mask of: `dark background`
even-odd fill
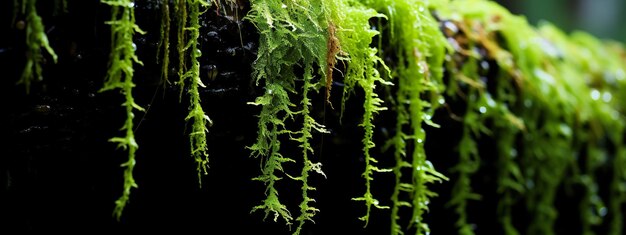
[[[160,231],[197,231],[208,234],[290,234],[288,227],[271,221],[271,216],[263,223],[263,213],[249,213],[264,197],[262,184],[250,179],[260,174],[260,159],[251,158],[246,147],[252,145],[256,137],[258,107],[246,104],[263,92],[250,80],[251,65],[255,58],[258,39],[255,29],[248,23],[218,14],[211,8],[204,17],[200,43],[203,52],[201,76],[207,88],[201,90],[202,105],[215,124],[209,128],[208,141],[211,168],[199,187],[195,163],[189,154],[188,133],[185,121],[188,103],[184,95],[180,101],[178,86],[161,82],[160,65],[156,64],[156,51],[159,35],[160,10],[156,1],[137,1],[137,24],[149,34],[136,36],[137,52],[145,66],[135,66],[136,102],[147,109],[145,113],[137,112],[135,133],[139,146],[135,176],[139,188],[134,190],[120,222],[111,217],[115,201],[121,194],[123,178],[121,164],[127,157],[126,152],[115,149],[115,144],[107,142],[109,138],[120,135],[119,129],[124,120],[122,95],[116,91],[99,93],[107,67],[110,32],[104,21],[109,20],[109,7],[96,1],[71,1],[65,13],[51,1],[40,1],[38,10],[43,17],[49,39],[60,60],[55,65],[46,53],[44,64],[44,81],[32,85],[30,94],[26,94],[23,86],[15,84],[21,73],[25,59],[25,33],[12,23],[12,1],[1,1],[0,9],[0,63],[3,112],[2,133],[5,140],[0,157],[0,230],[5,231],[27,232]],[[315,224],[307,223],[303,234],[387,234],[389,230],[389,212],[374,209],[367,230],[357,218],[365,214],[363,204],[349,199],[363,195],[364,188],[360,120],[362,112],[361,94],[357,92],[347,103],[343,124],[339,123],[338,111],[325,107],[323,95],[313,95],[313,114],[331,130],[331,134],[314,136],[315,161],[321,161],[328,179],[313,175],[310,183],[319,189],[311,194],[321,212],[316,217]],[[494,156],[485,151],[481,172],[474,177],[475,190],[484,196],[482,201],[469,204],[470,220],[478,224],[477,234],[502,234],[495,216],[496,208]],[[460,137],[461,124],[440,112],[435,118],[442,128],[428,130],[427,150],[429,158],[440,171],[450,176],[448,169],[456,162],[455,147]],[[445,206],[452,183],[431,186],[440,196],[432,201],[427,219],[435,234],[454,234],[456,217],[452,209]],[[284,203],[288,204],[295,217],[299,214],[300,186],[295,181],[283,180],[278,186]],[[384,173],[376,175],[373,192],[383,205],[388,205],[394,176]],[[382,143],[389,135],[395,118],[390,110],[377,117],[376,143]],[[578,216],[575,211],[559,217],[559,233],[576,234],[577,226],[561,226],[576,223]],[[382,167],[393,167],[390,155],[375,148],[372,153],[379,159]],[[284,153],[298,160],[300,151],[285,139]],[[341,86],[333,88],[333,103],[339,108]],[[480,148],[493,149],[494,140],[483,140]],[[287,165],[288,172],[299,172],[300,164]],[[574,206],[561,201],[561,209],[573,210]],[[170,72],[170,80],[177,81],[176,70]],[[16,23],[25,19],[20,13]],[[218,75],[213,78],[208,75],[215,71]],[[405,210],[403,219],[409,216]]]

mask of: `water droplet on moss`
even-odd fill
[[[482,106],[479,108],[480,113],[484,113],[482,114],[486,113],[487,110],[486,107]]]
[[[524,101],[524,105],[527,109],[528,108],[532,107],[532,102],[533,104],[532,100],[528,99],[525,99]]]
[[[604,92],[602,95],[602,100],[605,102],[610,102],[612,98],[612,94],[609,92]]]
[[[601,217],[605,217],[607,215],[608,211],[606,207],[601,207],[600,209],[599,207],[598,213]]]
[[[595,89],[594,88],[591,92],[591,97],[593,100],[597,100],[599,99],[601,95],[599,91]]]

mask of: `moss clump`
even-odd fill
[[[626,202],[626,149],[624,145],[626,98],[625,51],[619,44],[604,42],[580,31],[569,35],[548,24],[533,28],[523,17],[515,16],[493,2],[481,0],[362,0],[286,0],[253,0],[247,18],[260,31],[260,45],[252,76],[263,94],[250,104],[260,107],[256,142],[249,147],[252,156],[261,158],[261,175],[253,179],[264,184],[266,197],[252,211],[262,211],[276,221],[280,218],[288,225],[297,224],[294,234],[301,234],[307,221],[313,221],[318,211],[313,195],[315,188],[311,181],[314,172],[323,175],[321,163],[315,159],[313,137],[328,132],[314,117],[315,93],[325,91],[328,104],[334,79],[343,82],[342,113],[347,99],[353,94],[362,94],[361,151],[353,155],[364,159],[364,194],[352,199],[365,204],[365,215],[359,218],[368,226],[373,208],[391,209],[391,234],[429,234],[431,227],[425,222],[432,198],[438,195],[431,187],[433,183],[448,180],[430,161],[444,156],[426,156],[426,126],[439,127],[433,118],[441,107],[447,107],[451,117],[461,125],[455,166],[446,171],[453,183],[448,204],[458,217],[455,223],[459,234],[471,235],[485,229],[470,209],[487,195],[498,196],[491,214],[498,214],[503,234],[555,234],[561,204],[572,208],[571,202],[558,202],[560,197],[577,198],[574,206],[580,209],[581,234],[591,234],[606,230],[611,234],[623,234],[623,209]],[[198,177],[208,172],[207,126],[212,124],[201,105],[200,91],[205,87],[200,78],[200,33],[202,15],[213,3],[205,0],[161,1],[161,38],[158,56],[164,81],[168,80],[170,55],[176,55],[180,96],[188,94],[189,108],[185,119],[189,124],[190,153],[197,164]],[[117,90],[124,94],[126,117],[121,136],[110,140],[129,153],[124,165],[124,189],[113,214],[119,219],[136,183],[132,175],[138,146],[133,134],[135,110],[144,110],[133,101],[134,65],[140,64],[133,39],[134,33],[143,33],[135,23],[133,0],[103,0],[111,9],[111,49],[109,66],[103,91]],[[14,1],[15,9],[26,16],[26,63],[19,82],[29,91],[31,83],[42,78],[43,48],[56,61],[33,0]],[[384,147],[392,147],[392,154],[375,156],[374,135],[377,115],[387,110],[393,115],[391,138]],[[389,207],[372,192],[375,172],[393,172],[395,179]],[[278,184],[288,185],[283,179],[298,184],[301,193],[297,217],[279,195]],[[475,176],[490,171],[493,185],[476,187]],[[296,174],[286,167],[286,162],[300,164]],[[395,164],[388,169],[382,157],[393,157]],[[218,13],[229,11],[220,3],[215,3]],[[332,77],[335,69],[343,69],[342,78]],[[170,38],[176,41],[175,52],[170,52]],[[492,150],[478,143],[494,144]],[[65,8],[65,0],[55,0]],[[233,12],[234,2],[227,1]],[[610,183],[600,184],[606,178]]]
[[[499,211],[505,234],[519,234],[522,229],[513,225],[514,206],[524,202],[527,211],[533,217],[525,231],[530,234],[554,234],[554,227],[558,214],[555,204],[560,187],[573,183],[585,187],[585,195],[580,205],[582,213],[582,230],[586,235],[593,232],[592,226],[601,224],[602,215],[606,209],[593,180],[603,155],[614,154],[612,158],[618,163],[621,158],[618,152],[604,154],[596,148],[597,144],[607,141],[620,150],[623,145],[622,134],[613,135],[603,131],[613,130],[617,133],[623,133],[623,125],[617,118],[622,111],[619,104],[612,102],[612,91],[623,83],[616,79],[623,70],[623,64],[608,63],[604,66],[594,67],[602,58],[594,57],[592,51],[606,55],[616,54],[606,51],[607,46],[592,38],[579,33],[568,36],[551,26],[545,25],[537,29],[530,26],[524,18],[512,15],[503,8],[494,3],[485,1],[454,1],[446,11],[448,16],[466,27],[465,32],[471,42],[484,48],[487,52],[487,57],[494,60],[500,68],[496,89],[486,92],[493,101],[487,100],[483,117],[493,120],[494,125],[482,128],[498,138],[499,180],[498,192],[502,199],[499,203]],[[612,209],[618,218],[622,211],[619,206]],[[613,233],[620,233],[619,226],[612,222]],[[490,103],[497,108],[495,113],[490,112]],[[613,175],[619,175],[622,170],[614,170]],[[602,72],[593,68],[603,67]],[[618,178],[614,182],[624,182]],[[574,180],[567,180],[569,175]]]
[[[253,77],[258,85],[263,82],[265,93],[250,104],[261,106],[258,125],[258,135],[256,143],[249,147],[252,151],[252,156],[264,158],[262,165],[262,175],[253,179],[265,183],[267,198],[259,205],[254,207],[252,211],[263,210],[266,217],[273,212],[275,222],[280,217],[290,226],[293,218],[287,207],[279,199],[275,185],[288,173],[284,173],[283,163],[296,162],[294,158],[282,155],[280,148],[285,137],[298,142],[301,150],[303,167],[300,176],[289,178],[302,182],[302,201],[300,205],[301,214],[296,219],[298,226],[294,234],[299,233],[306,220],[310,221],[318,210],[309,204],[314,201],[307,193],[315,188],[308,184],[309,172],[313,171],[322,174],[321,165],[310,160],[309,153],[313,152],[310,142],[314,131],[325,132],[324,127],[315,121],[310,115],[310,105],[309,92],[318,90],[325,85],[324,79],[317,79],[316,76],[325,77],[326,53],[319,53],[325,51],[327,46],[327,23],[322,1],[296,1],[259,0],[251,2],[251,10],[247,17],[261,33],[258,57],[254,64]],[[289,94],[296,94],[297,80],[302,80],[300,109],[295,107]],[[297,130],[287,129],[286,122],[301,119],[301,128]],[[302,75],[295,73],[296,68],[304,69]]]

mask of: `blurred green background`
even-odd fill
[[[568,32],[575,30],[582,30],[590,33],[600,38],[617,40],[626,43],[626,31],[623,24],[626,20],[626,0],[498,0],[496,1],[505,6],[515,14],[525,15],[531,24],[536,25],[543,20],[548,21],[558,26]]]

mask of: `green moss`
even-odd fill
[[[364,91],[364,100],[363,104],[364,112],[362,121],[359,125],[363,127],[364,133],[362,140],[365,169],[362,175],[365,180],[365,191],[364,196],[352,199],[358,201],[364,201],[366,208],[366,215],[359,218],[364,221],[366,227],[369,220],[370,211],[372,206],[382,209],[389,207],[380,205],[379,200],[375,199],[371,192],[371,181],[374,180],[373,175],[376,172],[386,172],[391,170],[378,168],[377,161],[374,157],[370,155],[370,151],[375,145],[373,139],[374,126],[373,121],[375,114],[386,109],[382,104],[383,100],[379,98],[376,92],[376,86],[380,84],[385,85],[390,85],[390,83],[384,80],[381,76],[378,70],[379,66],[382,68],[384,73],[388,73],[386,66],[377,54],[377,49],[370,47],[372,42],[372,38],[379,33],[375,30],[371,29],[368,22],[372,18],[381,16],[371,9],[368,9],[356,2],[347,1],[338,3],[338,8],[345,10],[340,15],[339,11],[332,16],[333,23],[337,26],[336,36],[340,43],[343,54],[340,58],[346,63],[347,67],[345,72],[344,81],[345,85],[342,100],[342,112],[344,109],[345,102],[348,98],[351,92],[358,87]]]
[[[598,71],[615,71],[620,67],[607,62],[603,69],[596,70],[591,66],[604,67],[595,63],[605,59],[592,57],[592,53],[575,44],[585,42],[583,47],[605,55],[604,46],[591,37],[578,34],[569,37],[550,26],[542,26],[539,31],[529,26],[525,19],[512,15],[498,5],[485,1],[457,1],[449,11],[462,13],[461,20],[465,22],[469,19],[476,20],[489,36],[485,45],[504,73],[504,78],[518,85],[521,96],[504,99],[500,98],[512,97],[510,88],[499,87],[496,102],[513,106],[513,113],[524,121],[524,128],[520,135],[522,145],[521,158],[507,160],[509,153],[518,153],[511,143],[515,141],[515,122],[505,126],[506,115],[495,116],[497,135],[501,140],[498,144],[501,168],[499,192],[503,198],[500,202],[499,208],[507,234],[519,234],[512,224],[512,206],[523,196],[528,212],[534,217],[526,231],[530,234],[553,234],[555,221],[558,215],[554,204],[557,192],[572,167],[577,182],[585,187],[585,194],[581,206],[584,234],[592,234],[591,226],[601,223],[600,214],[604,204],[598,194],[597,186],[592,180],[604,155],[594,147],[607,136],[602,133],[603,125],[622,134],[621,123],[614,121],[618,111],[615,106],[599,100],[598,96],[612,97],[607,88],[605,84],[616,83],[613,77]],[[618,148],[624,144],[620,138],[614,138],[607,135]],[[504,40],[500,49],[495,34],[501,35]],[[586,153],[577,153],[585,143],[589,144]],[[581,167],[575,160],[579,154],[584,159]],[[475,39],[485,44],[484,39]],[[621,213],[618,206],[615,213]],[[619,153],[614,159],[619,160]]]
[[[104,86],[100,91],[118,90],[125,96],[125,102],[121,105],[125,108],[126,114],[126,120],[121,130],[124,131],[124,135],[120,137],[114,137],[108,141],[117,143],[118,147],[128,151],[128,160],[121,165],[124,167],[124,188],[122,196],[115,202],[116,206],[114,212],[114,216],[119,220],[125,207],[128,202],[130,197],[131,189],[138,187],[133,176],[133,170],[136,164],[135,156],[138,146],[135,140],[133,127],[134,109],[144,111],[139,105],[135,103],[132,91],[135,85],[133,81],[134,64],[142,64],[135,54],[136,47],[132,40],[135,33],[145,33],[135,24],[134,5],[134,1],[128,0],[106,1],[101,2],[111,6],[111,20],[106,22],[111,28],[111,49],[109,61],[109,67]]]
[[[301,1],[251,0],[251,13],[246,17],[260,32],[258,57],[253,66],[256,85],[263,87],[264,93],[250,104],[260,107],[256,142],[250,148],[252,156],[261,158],[261,175],[253,179],[264,183],[266,197],[252,211],[260,210],[277,221],[279,217],[288,225],[297,224],[294,234],[301,234],[307,221],[312,221],[319,210],[314,205],[314,187],[309,181],[314,172],[323,175],[321,163],[316,161],[311,139],[328,131],[312,117],[313,92],[324,90],[329,104],[335,66],[339,61],[344,66],[342,108],[355,90],[363,91],[362,152],[353,156],[365,159],[363,196],[352,199],[364,202],[366,213],[360,219],[368,224],[372,207],[391,210],[391,234],[430,234],[430,227],[424,222],[430,201],[437,194],[428,187],[449,178],[437,171],[425,154],[426,134],[423,125],[440,126],[431,120],[436,110],[447,105],[446,98],[464,104],[463,115],[454,117],[462,126],[456,165],[449,170],[453,183],[449,205],[458,216],[456,223],[459,234],[475,234],[470,203],[483,198],[474,188],[473,176],[486,168],[480,141],[493,141],[496,147],[496,193],[498,197],[497,212],[504,234],[554,234],[558,211],[555,205],[559,197],[573,188],[581,188],[579,207],[582,234],[593,234],[602,226],[608,227],[610,234],[623,234],[623,208],[626,203],[626,150],[623,137],[626,126],[623,121],[626,110],[626,52],[619,44],[601,41],[580,31],[569,35],[548,24],[533,28],[523,17],[515,16],[494,2],[479,0],[362,0],[307,0]],[[200,17],[212,2],[201,0],[162,1],[161,38],[157,57],[163,79],[167,82],[170,65],[170,33],[175,33],[180,92],[189,95],[189,112],[185,119],[190,125],[190,152],[197,164],[198,177],[208,172],[207,126],[212,124],[201,105],[199,89],[205,87],[200,78]],[[114,215],[119,219],[136,183],[133,176],[137,146],[133,131],[134,110],[144,110],[133,101],[134,66],[141,63],[135,54],[134,33],[143,33],[135,23],[133,0],[103,0],[111,9],[111,48],[109,66],[102,91],[117,90],[124,95],[126,116],[122,135],[109,140],[128,152],[128,159],[124,164],[124,188],[122,196],[117,200]],[[57,57],[50,46],[34,0],[14,1],[15,11],[26,15],[27,60],[19,82],[29,93],[31,83],[42,79],[43,48],[56,63]],[[396,165],[391,169],[384,169],[372,154],[377,145],[374,141],[375,117],[389,108],[396,115],[394,136],[386,144],[392,148]],[[375,172],[393,172],[395,177],[390,206],[381,205],[372,188]],[[298,216],[292,214],[289,206],[280,201],[277,186],[284,178],[299,184],[301,192]],[[226,5],[217,2],[217,12],[237,14],[236,4],[229,0]],[[301,165],[298,175],[286,171],[286,162]],[[296,156],[286,156],[283,145],[297,145]],[[598,182],[599,174],[611,174],[609,186]],[[481,66],[488,61],[497,64],[498,69],[486,71]],[[459,29],[440,28],[440,19]],[[400,216],[409,207],[411,216],[405,219]],[[67,7],[65,0],[56,0],[57,6]],[[528,224],[518,215],[531,216]],[[381,99],[384,90],[394,93]],[[444,83],[444,70],[449,78]],[[389,58],[386,64],[381,58]]]
[[[285,137],[298,142],[301,150],[303,167],[300,176],[288,178],[302,182],[302,201],[300,205],[300,214],[296,219],[298,226],[294,233],[299,234],[305,221],[311,221],[318,210],[309,204],[315,201],[307,193],[315,188],[308,184],[309,172],[313,171],[322,174],[321,165],[310,160],[309,152],[314,152],[310,145],[313,130],[324,132],[324,127],[316,122],[310,115],[309,91],[318,91],[324,84],[323,78],[314,83],[314,76],[325,77],[326,54],[327,40],[327,23],[322,1],[285,2],[274,0],[251,1],[252,9],[247,17],[261,33],[258,57],[254,64],[253,76],[258,85],[264,83],[265,93],[250,104],[261,106],[258,125],[258,135],[256,143],[249,147],[252,151],[252,156],[264,158],[262,165],[262,174],[254,179],[265,184],[267,198],[262,201],[261,205],[255,206],[252,211],[263,210],[266,217],[272,212],[275,222],[280,217],[290,226],[293,218],[287,207],[279,199],[275,186],[286,174],[282,165],[286,162],[295,162],[294,157],[282,155],[280,149],[282,142]],[[290,94],[296,94],[296,80],[303,80],[300,107],[298,109],[291,101]],[[300,130],[288,130],[284,122],[302,120]],[[303,75],[297,74],[293,71],[298,67],[303,68]],[[316,73],[316,67],[321,69]]]
[[[183,34],[188,32],[188,39],[184,44],[185,46],[178,52],[184,55],[189,55],[188,63],[181,63],[180,66],[191,65],[191,67],[183,67],[179,68],[181,72],[179,83],[182,92],[186,87],[190,98],[189,115],[184,119],[191,122],[190,140],[191,154],[197,165],[198,177],[201,187],[201,174],[207,174],[208,162],[207,144],[206,135],[208,131],[207,126],[212,124],[210,119],[203,110],[200,101],[199,87],[205,87],[200,78],[200,66],[199,59],[202,54],[198,46],[198,40],[200,33],[200,26],[199,19],[201,12],[200,8],[209,6],[208,2],[200,0],[187,1],[186,11],[188,15],[188,19],[183,21],[188,23],[181,29]]]
[[[44,57],[41,53],[41,48],[45,49],[52,58],[55,63],[57,62],[57,56],[49,44],[48,40],[41,17],[37,14],[36,5],[37,0],[21,0],[21,12],[26,15],[26,44],[28,50],[26,54],[26,63],[18,83],[24,85],[26,89],[26,93],[30,92],[31,83],[35,81],[40,81],[43,79],[42,64],[44,60]],[[14,2],[16,9],[18,5],[16,0]]]
[[[166,1],[161,4],[161,17],[160,36],[159,47],[158,45],[156,56],[157,54],[156,62],[161,64],[161,76],[163,80],[163,85],[169,83],[169,71],[170,67],[169,63],[170,59],[170,36],[171,24],[170,9],[170,5],[169,1]]]
[[[408,221],[410,226],[414,227],[416,234],[426,234],[431,231],[423,219],[423,215],[428,209],[429,200],[437,194],[427,189],[426,185],[448,179],[435,170],[433,165],[426,158],[424,147],[426,136],[422,124],[438,126],[430,120],[441,99],[443,72],[442,68],[446,45],[445,39],[439,30],[437,23],[430,13],[428,3],[421,1],[381,1],[366,1],[366,4],[383,13],[387,17],[389,32],[381,37],[388,37],[390,52],[385,52],[398,58],[392,69],[393,78],[397,86],[397,92],[394,103],[397,117],[396,124],[396,134],[392,141],[395,151],[396,166],[394,168],[396,183],[392,197],[392,234],[403,234],[402,230],[399,224],[399,211],[402,206],[412,206],[412,216]],[[403,169],[409,170],[412,180],[407,183],[401,181]],[[410,200],[407,201],[400,199],[400,193],[408,193]],[[407,142],[412,143],[407,148]]]

